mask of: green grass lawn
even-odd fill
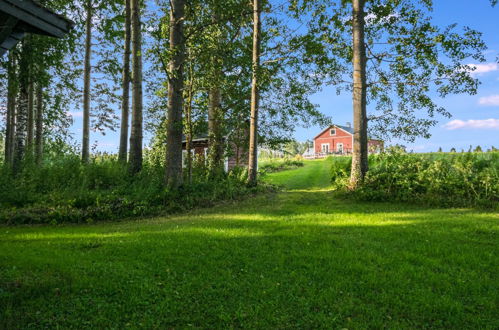
[[[499,242],[498,237],[499,215],[467,209],[431,209],[409,205],[381,203],[362,203],[336,199],[328,187],[329,161],[307,161],[304,167],[268,175],[265,180],[288,187],[284,192],[262,195],[243,201],[170,217],[89,225],[75,225],[32,227],[0,227],[0,328],[170,328],[200,327],[205,328],[239,327],[250,328],[445,328],[499,328]]]

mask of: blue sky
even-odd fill
[[[483,38],[489,48],[485,55],[488,62],[477,65],[476,75],[482,83],[476,95],[456,95],[441,99],[434,98],[438,103],[452,113],[453,117],[449,119],[440,116],[438,125],[431,129],[432,138],[428,139],[418,139],[413,144],[394,140],[389,143],[400,142],[416,152],[436,151],[441,146],[445,152],[452,148],[467,150],[470,145],[479,145],[483,148],[499,147],[499,66],[495,60],[499,53],[499,36],[497,32],[499,27],[499,8],[491,8],[488,0],[435,0],[435,9],[432,15],[435,23],[441,26],[456,23],[460,25],[466,25],[483,33]],[[319,106],[320,111],[332,117],[335,123],[342,124],[352,121],[352,106],[351,95],[345,94],[338,96],[333,87],[326,87],[321,92],[314,95],[311,100]],[[110,132],[104,136],[91,132],[91,144],[97,141],[99,151],[117,152],[119,139],[117,132]],[[313,138],[322,128],[317,126],[308,128],[298,128],[294,134],[295,139],[302,141]],[[74,123],[72,130],[77,141],[81,140],[81,120],[79,112],[75,112]],[[468,64],[476,64],[472,60]]]

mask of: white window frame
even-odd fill
[[[343,143],[337,143],[337,152],[339,152],[343,153],[344,151],[344,147]]]
[[[187,165],[187,151],[188,150],[184,149],[182,151],[182,168],[185,168]],[[195,157],[195,155],[196,157],[194,148],[192,148],[191,151],[191,155],[193,162]]]
[[[335,136],[336,134],[336,128],[331,128],[330,131],[330,136]]]
[[[330,148],[330,144],[328,143],[322,143],[321,146],[321,152],[325,153],[329,153]]]

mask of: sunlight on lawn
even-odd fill
[[[12,237],[12,240],[40,240],[63,239],[71,240],[84,239],[88,239],[92,238],[96,239],[111,238],[121,238],[130,236],[134,233],[124,232],[102,233],[90,232],[80,233],[82,232],[74,233],[66,233],[68,232],[60,233],[51,233],[33,232],[31,233],[19,234]],[[82,228],[81,226],[76,228]]]

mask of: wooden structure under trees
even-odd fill
[[[0,33],[0,58],[9,50],[13,48],[18,42],[22,40],[26,33],[45,35],[53,37],[62,38],[75,25],[72,21],[51,11],[32,0],[0,0]]]

